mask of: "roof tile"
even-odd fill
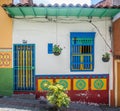
[[[113,5],[115,6],[108,6],[98,5],[100,6],[93,5],[89,6],[86,4],[80,5],[82,4],[77,4],[75,5],[71,3],[67,5],[67,4],[64,3],[60,5],[57,3],[53,4],[55,5],[50,4],[46,5],[42,3],[38,5],[36,4],[32,4],[32,5],[28,3],[23,4],[19,3],[19,4],[14,5],[16,4],[12,4],[6,5],[8,4],[3,4],[2,7],[9,7],[7,6],[12,7],[16,7],[27,6],[40,7],[77,7],[90,8],[120,8],[120,5],[118,6]]]

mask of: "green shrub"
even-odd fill
[[[46,83],[46,87],[48,87],[48,92],[46,98],[47,96],[47,100],[50,101],[48,102],[54,105],[58,108],[64,107],[68,107],[70,102],[70,98],[69,97],[66,93],[66,89],[61,85],[57,83],[51,85],[47,85]]]

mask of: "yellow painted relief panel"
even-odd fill
[[[56,82],[64,86],[67,90],[71,90],[71,79],[56,79]]]
[[[74,79],[73,82],[73,90],[88,90],[88,79]]]
[[[48,84],[53,84],[53,79],[38,79],[38,91],[49,90],[43,85]]]
[[[0,68],[11,68],[12,66],[12,52],[0,52]]]
[[[99,78],[101,79],[98,78],[96,79],[91,79],[91,90],[106,90],[107,88],[107,80],[104,78]]]

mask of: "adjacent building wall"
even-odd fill
[[[8,17],[8,16],[1,6],[0,7],[0,95],[11,95],[13,92],[13,79],[12,64],[12,19]],[[4,4],[8,4],[12,2],[12,0],[0,0],[0,5]]]
[[[102,7],[107,6],[112,6],[113,5],[113,1],[111,0],[103,0],[99,2],[95,5],[98,6],[104,6]]]
[[[113,69],[114,67],[113,72],[113,84],[114,88],[113,86],[114,91],[113,89],[112,93],[113,91],[112,102],[111,101],[112,105],[119,106],[120,106],[120,95],[119,97],[120,90],[119,86],[120,82],[119,84],[120,79],[119,75],[120,71],[119,68],[120,70],[120,64],[119,66],[120,62],[120,43],[119,45],[120,41],[120,32],[119,34],[120,26],[120,13],[116,15],[113,20],[113,53],[114,57],[113,61],[114,59],[113,64],[114,62],[113,66],[114,64]]]
[[[19,0],[21,4],[22,3],[23,4],[28,3],[33,4],[33,0]]]
[[[116,6],[120,5],[120,0],[113,0],[113,5],[118,5]]]
[[[119,6],[120,4],[120,0],[104,0],[99,2],[95,5],[98,6],[102,6],[100,5],[105,6],[113,6],[114,5]]]
[[[4,4],[8,4],[12,3],[12,0],[0,0],[0,5]]]
[[[119,56],[120,56],[120,43],[119,45],[120,39],[120,32],[119,34],[120,26],[120,19],[116,19],[118,20],[114,21],[113,26],[113,46],[114,50],[112,51],[114,51],[114,55]]]
[[[0,32],[3,32],[1,33],[0,34],[0,48],[12,48],[12,19],[8,17],[8,16],[2,7],[0,7],[0,14],[1,12],[0,17]],[[0,2],[1,5],[2,5],[3,2],[1,2],[2,1],[4,0],[1,0]]]

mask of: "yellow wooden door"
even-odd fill
[[[117,62],[117,106],[120,106],[120,62]]]

